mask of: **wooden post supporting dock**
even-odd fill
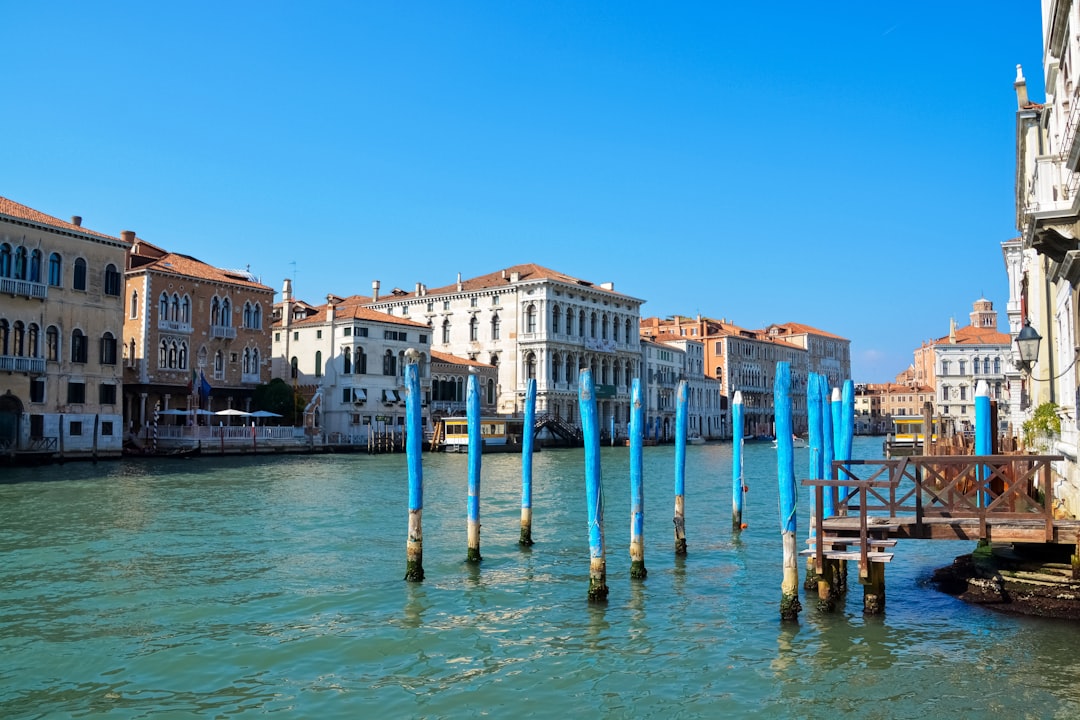
[[[535,426],[536,386],[536,378],[530,378],[527,383],[522,443],[522,493],[521,524],[519,545],[526,547],[533,545],[531,534],[532,520],[532,467]]]
[[[423,559],[422,528],[423,486],[421,456],[422,452],[421,397],[419,381],[418,365],[414,362],[409,362],[405,368],[406,414],[408,432],[406,449],[407,455],[409,498],[406,581],[418,582],[424,580]]]
[[[822,409],[820,387],[820,376],[816,373],[809,373],[807,383],[807,403],[809,458],[809,478],[813,480],[822,479]],[[814,592],[818,587],[818,581],[815,558],[808,557],[803,589]],[[809,541],[815,541],[817,530],[816,493],[811,493],[812,511],[809,526]]]
[[[644,406],[640,378],[633,378],[631,388],[631,414],[629,431],[630,435],[630,494],[631,506],[630,551],[631,563],[630,576],[634,579],[644,579],[647,575],[644,559],[643,523],[644,517],[643,466],[643,442]]]
[[[675,507],[674,511],[675,555],[687,555],[687,543],[685,533],[685,464],[687,437],[688,392],[688,382],[682,379],[677,386],[675,445]]]
[[[777,462],[779,491],[780,523],[783,551],[783,578],[781,588],[780,616],[782,621],[796,621],[801,607],[798,596],[798,572],[796,542],[796,494],[793,455],[791,379],[790,362],[777,362],[774,383],[775,428],[777,443]]]
[[[588,597],[590,601],[606,601],[608,593],[606,582],[606,564],[603,525],[603,498],[601,476],[599,427],[593,378],[591,369],[582,369],[579,378],[579,406],[584,442],[586,492],[589,532],[590,566]]]

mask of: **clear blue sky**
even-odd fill
[[[277,290],[288,276],[302,299],[370,292],[372,279],[410,290],[418,280],[432,287],[524,262],[535,262],[646,299],[643,316],[702,313],[754,328],[773,322],[800,321],[851,338],[855,380],[886,381],[903,369],[922,340],[947,334],[950,316],[965,324],[973,301],[985,295],[1004,316],[1007,286],[999,243],[1015,236],[1015,64],[1024,64],[1032,99],[1042,100],[1040,4],[1035,0],[808,3],[578,2],[189,2],[7,2],[2,8],[5,103],[0,118],[0,194],[55,216],[83,215],[86,227],[112,234],[131,228],[148,241],[222,267],[248,267]]]

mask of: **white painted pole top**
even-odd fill
[[[975,393],[976,397],[988,397],[990,396],[988,383],[984,380],[980,380],[977,381]]]
[[[833,387],[831,393],[831,402],[842,402],[842,395],[840,387]]]
[[[733,399],[733,403],[739,405],[743,404],[743,397],[741,391],[736,391]]]

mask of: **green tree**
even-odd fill
[[[281,414],[283,424],[296,425],[296,419],[303,411],[303,400],[295,394],[293,388],[280,378],[276,378],[267,383],[256,387],[253,396],[255,408]]]
[[[1060,434],[1060,419],[1057,413],[1058,406],[1051,402],[1046,402],[1036,408],[1031,418],[1023,423],[1022,428],[1025,447],[1030,447],[1038,439]]]

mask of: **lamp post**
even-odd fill
[[[1039,346],[1042,338],[1035,329],[1031,327],[1029,321],[1025,320],[1024,326],[1018,334],[1015,341],[1018,356],[1017,367],[1030,374],[1032,367],[1038,359]]]

